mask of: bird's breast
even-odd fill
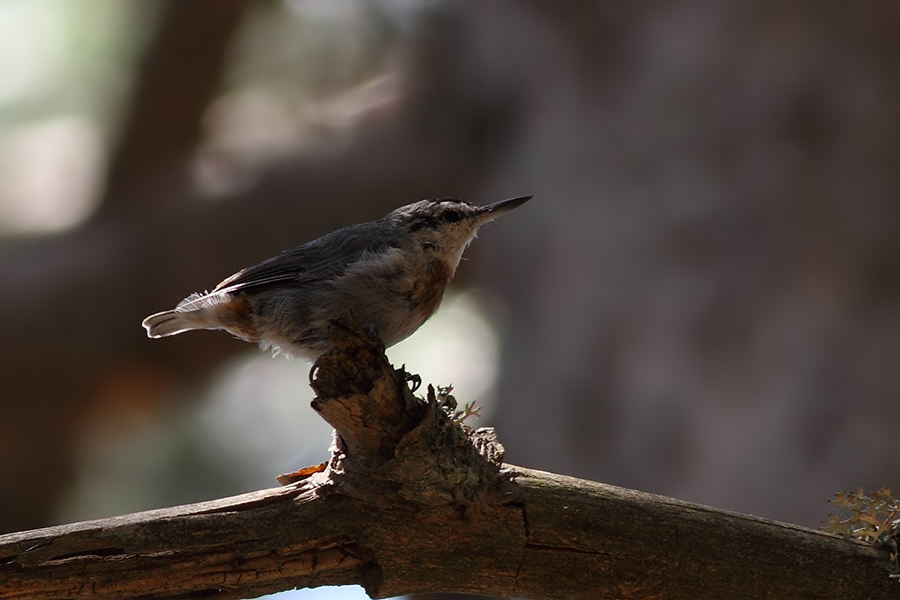
[[[412,289],[408,296],[412,311],[424,314],[424,319],[430,317],[438,308],[441,302],[445,288],[453,275],[453,269],[443,259],[428,262],[420,276],[416,278]]]
[[[329,319],[339,316],[344,309],[350,308],[361,322],[374,326],[388,347],[406,338],[419,328],[438,308],[448,281],[452,278],[454,270],[448,263],[440,258],[422,257],[403,252],[397,248],[384,253],[366,257],[322,289],[314,302],[314,320],[322,325],[318,328],[324,330]]]

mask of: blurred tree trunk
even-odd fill
[[[116,402],[145,403],[164,383],[165,376],[151,367],[140,365],[118,341],[127,335],[116,317],[132,317],[137,306],[124,306],[143,295],[140,265],[153,261],[135,253],[158,229],[150,216],[168,201],[186,198],[185,174],[190,154],[199,142],[201,117],[216,88],[229,41],[250,0],[200,0],[192,2],[158,1],[158,25],[138,74],[133,100],[118,148],[109,168],[106,194],[95,219],[80,230],[57,237],[7,243],[0,257],[5,280],[1,290],[0,361],[4,365],[0,431],[0,507],[0,531],[44,524],[59,494],[70,482],[75,438],[88,412],[111,410]]]
[[[189,2],[167,0],[159,2],[160,21],[156,35],[139,68],[132,102],[108,169],[105,195],[99,206],[102,213],[160,205],[185,198],[189,190],[188,166],[202,136],[202,117],[217,91],[233,35],[253,0],[193,0]]]
[[[809,525],[824,517],[827,497],[841,488],[900,486],[900,439],[897,435],[900,349],[900,75],[899,4],[692,0],[676,2],[566,4],[496,3],[469,11],[472,54],[460,53],[474,88],[510,80],[527,100],[515,144],[488,189],[518,188],[535,194],[535,201],[501,232],[486,238],[480,250],[493,267],[486,275],[508,304],[497,426],[514,462]]]

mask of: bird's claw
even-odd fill
[[[406,373],[406,381],[412,383],[411,392],[415,393],[421,386],[422,382],[421,376],[417,374],[412,374]]]

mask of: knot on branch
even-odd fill
[[[430,384],[425,400],[415,396],[408,383],[419,378],[407,373],[404,368],[395,369],[386,358],[383,344],[348,312],[332,323],[331,337],[335,347],[319,359],[314,367],[311,385],[317,394],[311,405],[336,431],[328,470],[329,478],[345,492],[382,503],[394,498],[430,505],[466,505],[500,499],[507,484],[499,474],[504,451],[492,429],[484,428],[474,431],[460,423],[454,398],[444,389],[435,390]]]

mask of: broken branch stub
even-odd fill
[[[407,384],[413,378],[403,369],[394,369],[385,356],[383,344],[348,312],[333,322],[331,335],[336,347],[319,358],[314,368],[311,386],[317,394],[311,405],[336,431],[327,475],[334,484],[339,477],[342,491],[384,503],[388,497],[435,506],[509,502],[513,488],[506,476],[501,475],[503,450],[491,428],[474,431],[454,419],[452,401],[446,393],[436,393],[429,384],[427,399],[417,398]]]
[[[393,369],[384,353],[384,346],[376,336],[362,328],[350,311],[332,322],[331,336],[336,347],[318,359],[313,371],[314,377],[310,383],[317,396],[311,403],[312,408],[335,429],[337,441],[344,453],[364,462],[368,469],[388,461],[401,438],[415,426],[424,411],[424,405],[414,397],[407,386],[405,371]]]

